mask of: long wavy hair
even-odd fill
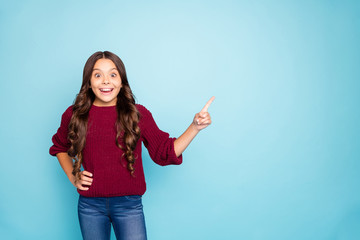
[[[109,59],[114,63],[120,75],[122,86],[118,95],[116,104],[117,114],[117,119],[115,125],[117,132],[115,142],[118,147],[124,151],[124,153],[121,157],[127,159],[127,168],[131,175],[134,176],[134,163],[137,156],[135,158],[133,151],[135,150],[136,144],[140,136],[140,129],[138,125],[140,116],[135,104],[135,99],[128,82],[124,65],[121,59],[116,55],[108,51],[103,52],[99,51],[90,56],[84,67],[82,84],[79,92],[76,97],[73,107],[73,113],[69,125],[68,141],[72,144],[68,151],[68,155],[74,159],[73,170],[72,174],[78,179],[80,178],[80,171],[83,158],[82,151],[85,145],[89,111],[95,99],[95,95],[90,87],[90,82],[94,66],[97,60],[102,59]],[[124,146],[121,145],[119,139],[121,139]]]

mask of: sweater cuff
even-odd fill
[[[181,154],[178,158],[176,155],[174,144],[174,143],[176,139],[177,138],[171,138],[171,151],[172,155],[170,157],[169,155],[169,160],[171,160],[171,164],[178,165],[180,165],[181,164],[183,160],[183,155]]]
[[[49,152],[51,156],[56,156],[57,153],[63,152],[67,153],[67,150],[69,149],[59,147],[52,145],[54,146],[50,147]]]

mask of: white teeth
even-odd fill
[[[108,92],[112,90],[113,89],[99,89],[104,92]]]

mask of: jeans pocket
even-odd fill
[[[141,200],[142,196],[140,195],[128,195],[123,197],[126,197],[124,198],[130,201],[136,201]]]

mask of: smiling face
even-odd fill
[[[90,81],[90,87],[95,95],[95,99],[93,103],[96,106],[112,106],[116,105],[117,100],[117,96],[120,91],[122,84],[121,80],[120,75],[114,63],[109,59],[102,58],[97,60],[93,68],[93,69]]]

